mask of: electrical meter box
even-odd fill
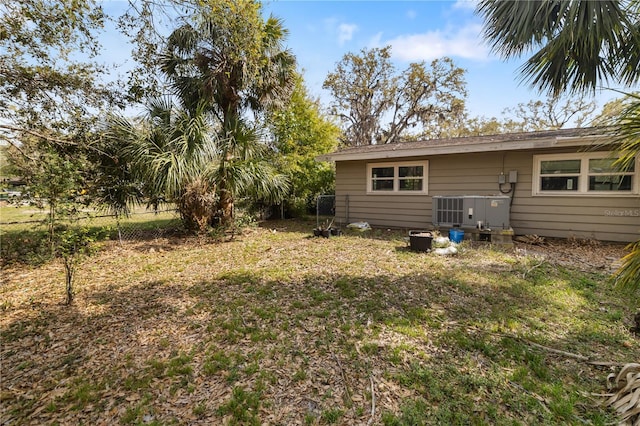
[[[493,196],[436,196],[432,197],[433,201],[432,208],[434,225],[440,227],[484,228],[505,229],[510,229],[510,197],[501,195]]]

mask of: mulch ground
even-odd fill
[[[550,263],[575,268],[579,270],[609,273],[618,269],[620,265],[620,259],[628,252],[626,243],[604,242],[593,240],[566,239],[542,238],[534,244],[515,241],[515,249],[522,253],[538,256]]]

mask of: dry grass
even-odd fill
[[[120,245],[110,242],[79,267],[75,305],[63,307],[63,270],[57,262],[37,267],[13,266],[4,270],[1,290],[2,374],[1,394],[2,424],[389,424],[460,424],[605,423],[614,420],[613,413],[598,405],[600,399],[589,394],[603,392],[611,367],[596,366],[533,346],[530,342],[602,361],[622,363],[638,360],[640,343],[628,330],[629,319],[637,305],[611,290],[601,269],[579,271],[521,251],[505,252],[469,247],[453,258],[407,251],[403,233],[376,231],[369,237],[345,236],[326,239],[310,237],[312,223],[274,222],[226,242],[191,239],[160,239]]]

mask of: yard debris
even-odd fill
[[[549,264],[575,268],[585,272],[612,272],[618,269],[620,260],[627,251],[624,243],[614,243],[600,242],[596,244],[591,240],[585,240],[554,238],[544,238],[544,244],[532,244],[521,241],[521,236],[514,239],[516,251],[527,256],[534,256],[546,260]]]
[[[545,238],[534,234],[532,235],[522,235],[514,237],[514,240],[527,244],[534,245],[543,245],[545,242]]]
[[[331,354],[336,362],[339,369],[344,386],[346,396],[351,403],[353,403],[353,398],[352,400],[351,392],[349,387],[349,383],[347,379],[343,368],[341,363],[339,359],[335,354],[336,353],[331,352]]]
[[[367,231],[372,229],[368,222],[358,222],[348,223],[347,228],[362,232]]]
[[[523,271],[522,278],[525,279],[526,279],[527,275],[529,274],[535,269],[547,263],[545,259],[543,259],[541,260],[530,268],[524,272]]]
[[[433,252],[439,255],[454,255],[458,253],[458,250],[452,242],[452,245],[445,247],[436,248]]]
[[[624,364],[616,362],[604,361],[599,361],[583,355],[554,348],[537,343],[523,337],[507,333],[490,333],[499,336],[515,340],[520,341],[532,347],[536,348],[558,355],[576,360],[590,365],[601,366],[608,366],[612,367],[619,366],[623,366]]]
[[[629,363],[624,366],[618,374],[612,373],[607,378],[607,384],[608,390],[614,392],[606,395],[610,398],[604,404],[615,409],[620,418],[621,425],[631,425],[636,426],[640,425],[640,364],[634,363]]]
[[[373,376],[371,375],[369,376],[370,382],[371,404],[371,410],[370,417],[367,423],[367,425],[371,425],[373,423],[375,416],[375,400],[376,402],[375,393],[375,389],[374,385]]]
[[[440,248],[444,248],[448,247],[451,243],[451,242],[448,237],[439,236],[434,238],[432,243],[433,247]]]
[[[438,236],[433,239],[432,244],[434,248],[434,253],[440,255],[445,256],[454,255],[458,253],[457,244],[449,239],[448,237]]]

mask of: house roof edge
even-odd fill
[[[557,147],[586,146],[595,146],[606,142],[611,139],[611,134],[606,129],[598,128],[584,128],[580,129],[564,129],[553,131],[520,133],[432,140],[384,145],[372,145],[349,148],[316,157],[317,161],[349,161],[387,159],[435,155],[524,150]]]

